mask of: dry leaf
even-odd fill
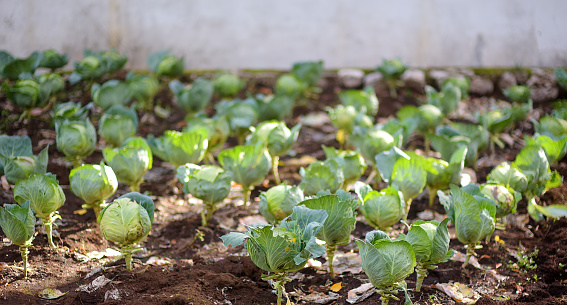
[[[44,299],[51,300],[59,298],[68,293],[66,292],[64,292],[64,293],[57,289],[45,288],[47,289],[42,290],[38,295],[39,297]]]
[[[467,304],[474,304],[481,297],[480,294],[461,283],[456,282],[454,283],[438,283],[433,285],[432,288],[435,288],[443,292],[456,301]]]
[[[338,283],[333,284],[330,288],[331,291],[335,292],[339,292],[342,288],[342,282],[338,282]]]

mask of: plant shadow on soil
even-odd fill
[[[0,246],[0,304],[275,304],[277,298],[269,284],[261,279],[262,271],[253,264],[242,246],[228,249],[220,246],[220,236],[236,229],[241,219],[258,214],[257,201],[248,206],[227,203],[218,210],[207,228],[200,227],[199,206],[187,205],[189,198],[181,192],[173,170],[155,159],[152,179],[142,184],[141,190],[160,198],[156,201],[156,219],[150,235],[143,245],[147,250],[143,258],[135,260],[135,270],[126,272],[123,259],[113,263],[107,258],[87,260],[84,255],[97,251],[103,252],[112,245],[102,238],[92,210],[83,215],[73,213],[81,208],[82,201],[69,191],[69,171],[55,145],[55,134],[49,122],[49,114],[45,113],[26,122],[10,124],[3,134],[31,136],[35,154],[48,144],[50,160],[48,171],[57,175],[67,198],[66,204],[60,209],[62,220],[57,222],[55,242],[60,248],[50,249],[44,235],[38,233],[31,248],[30,261],[31,274],[26,280],[20,277],[21,258],[17,247],[5,240]],[[415,274],[407,279],[411,297],[415,304],[455,304],[448,296],[431,287],[435,283],[459,282],[478,290],[491,288],[476,304],[565,304],[567,299],[567,218],[536,223],[530,220],[524,228],[508,225],[505,231],[495,231],[503,243],[492,240],[478,251],[479,263],[508,278],[498,282],[486,271],[469,266],[463,269],[460,262],[452,261],[440,264],[438,269],[431,270],[420,293],[415,292]],[[368,281],[366,275],[347,272],[333,279],[324,270],[308,267],[297,272],[296,279],[286,285],[286,291],[317,292],[328,293],[331,284],[341,282],[342,286],[337,299],[326,304],[346,304],[347,292]],[[296,108],[288,123],[295,124],[299,116],[319,111],[339,103],[336,95],[340,88],[335,75],[326,75],[322,92],[317,100]],[[321,145],[339,146],[333,137],[316,137],[302,132],[296,145],[297,158],[306,155],[322,159]],[[181,111],[172,111],[172,116],[164,120],[155,117],[140,125],[139,135],[144,137],[151,133],[158,135],[167,129],[179,129],[183,121]],[[379,95],[380,105],[379,117],[387,117],[404,105],[417,105],[416,95],[402,95],[397,99]],[[539,248],[539,254],[534,259],[538,269],[529,272],[513,267],[516,260],[508,250],[523,247],[526,254]],[[565,182],[560,188],[550,190],[540,199],[546,203],[564,203],[567,191]],[[298,166],[284,166],[280,171],[283,179],[294,184],[299,183]],[[55,301],[42,299],[37,296],[45,288],[58,289],[68,293]],[[427,198],[422,196],[413,202],[409,218],[416,219],[418,212],[428,209]],[[362,239],[373,227],[359,221],[352,237]],[[111,281],[97,289],[77,289],[90,284],[101,275]],[[170,93],[163,91],[156,99],[164,106],[175,109]],[[0,194],[1,203],[15,203],[11,190],[3,190]],[[514,158],[519,148],[507,148],[497,153],[509,160]],[[162,265],[141,264],[151,256],[157,256],[170,263]],[[376,293],[356,304],[376,304],[381,301]],[[73,101],[86,103],[90,100],[87,94],[79,92],[73,96]],[[255,190],[253,196],[273,185],[272,176],[267,176],[267,182]],[[96,153],[88,158],[87,163],[98,164],[102,158],[99,148]],[[487,165],[476,170],[481,182],[492,167]],[[567,175],[567,163],[563,160],[555,167],[563,176]],[[0,105],[16,111],[4,95],[0,95]],[[463,245],[453,238],[450,247],[464,253]],[[357,249],[352,242],[338,249],[345,252]],[[437,202],[432,210],[443,215],[443,208]],[[121,184],[115,198],[129,191]],[[197,228],[204,233],[204,240],[195,239]],[[527,212],[523,200],[519,207],[519,214]],[[102,266],[105,267],[92,275],[91,271]],[[401,300],[390,304],[404,304]],[[282,158],[283,163],[291,157]],[[267,84],[263,90],[269,92]],[[311,132],[325,132],[315,129]]]

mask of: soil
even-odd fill
[[[253,264],[243,247],[225,248],[220,241],[220,236],[259,220],[257,195],[275,184],[271,175],[251,195],[257,200],[248,206],[243,205],[237,184],[223,205],[214,215],[208,227],[200,227],[199,201],[183,193],[173,168],[157,159],[140,189],[155,200],[156,214],[151,233],[142,245],[146,249],[134,259],[134,271],[126,271],[123,259],[115,262],[106,257],[88,259],[86,255],[117,248],[102,237],[93,212],[75,214],[83,202],[70,191],[68,177],[70,170],[55,146],[55,133],[50,123],[50,112],[38,110],[35,117],[25,122],[12,121],[21,112],[0,93],[2,134],[31,136],[35,154],[49,144],[49,171],[56,174],[67,198],[65,205],[59,211],[63,219],[56,222],[56,249],[49,248],[44,234],[37,234],[30,249],[29,261],[31,272],[27,279],[21,278],[22,263],[18,249],[2,233],[0,247],[0,304],[276,304],[276,297],[269,283],[260,279],[263,271]],[[477,304],[567,304],[567,219],[548,220],[537,223],[525,217],[526,203],[521,200],[517,215],[506,219],[505,230],[496,230],[490,240],[476,253],[483,270],[470,265],[463,269],[460,262],[451,260],[430,271],[421,292],[415,292],[415,274],[406,279],[413,304],[460,304],[433,286],[438,283],[461,283],[481,294]],[[337,298],[325,304],[347,304],[347,292],[369,281],[364,273],[345,272],[332,279],[322,266],[314,264],[290,275],[294,280],[286,285],[286,291],[306,295],[317,292],[328,295],[332,284],[342,283]],[[295,146],[296,156],[282,158],[280,172],[283,180],[296,184],[300,182],[299,167],[293,163],[304,155],[323,160],[322,145],[339,147],[329,123],[321,127],[304,127]],[[168,90],[163,89],[156,99],[157,104],[172,111],[167,120],[148,114],[141,120],[139,135],[144,137],[149,134],[160,135],[167,129],[180,129],[183,125],[183,113],[177,109]],[[311,99],[295,108],[293,117],[287,120],[288,125],[295,125],[301,116],[326,110],[338,104],[339,85],[335,73],[326,73],[321,83],[323,90],[315,100]],[[377,119],[388,117],[405,105],[418,105],[420,94],[401,89],[396,99],[379,92],[380,108]],[[517,143],[496,152],[496,157],[482,152],[479,159],[484,161],[475,171],[481,183],[493,167],[502,160],[513,160],[522,145]],[[564,204],[567,195],[567,183],[549,191],[539,199],[544,204]],[[91,100],[80,85],[67,87],[62,101],[71,100],[85,104]],[[275,77],[248,79],[249,89],[269,94]],[[417,218],[419,213],[428,209],[428,199],[425,193],[414,201],[409,215],[410,221]],[[361,239],[372,228],[360,217],[352,237]],[[66,294],[57,299],[47,300],[37,296],[46,288],[57,289]],[[97,164],[102,160],[101,149],[104,143],[99,143],[96,152],[87,159],[86,163]],[[15,203],[9,187],[0,191],[1,203]],[[376,293],[356,304],[378,304],[381,300]],[[452,233],[451,247],[464,254],[465,248]],[[517,131],[521,134],[533,134],[532,124],[520,124]],[[567,164],[565,159],[552,168],[567,176]],[[358,251],[355,242],[338,248],[341,252]],[[482,97],[471,97],[466,103],[472,107],[484,101]],[[121,184],[112,199],[128,192],[128,186]],[[517,262],[517,256],[533,258],[526,266]],[[413,147],[420,148],[422,140],[418,137],[412,140]],[[436,203],[432,212],[444,214],[442,206]],[[101,112],[95,110],[92,117],[96,124]],[[399,293],[400,300],[389,304],[403,304],[403,293]],[[197,76],[185,75],[182,81],[187,82]],[[195,237],[198,231],[205,233],[202,240]],[[300,304],[318,304],[299,300],[291,300]],[[158,258],[157,263],[148,263],[149,258]],[[231,139],[227,145],[235,145],[235,139]],[[124,72],[113,77],[124,78]],[[104,280],[106,284],[92,287]],[[400,225],[393,230],[402,231]],[[214,113],[212,106],[207,112]],[[324,257],[317,262],[325,263]]]

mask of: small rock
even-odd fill
[[[372,72],[374,73],[367,74],[364,78],[364,87],[371,86],[373,87],[376,93],[385,93],[389,92],[389,89],[386,83],[383,79],[382,75],[378,72]]]
[[[506,89],[511,87],[517,85],[517,80],[514,74],[510,72],[506,72],[502,74],[498,82],[498,86],[502,91],[502,89]]]
[[[488,95],[492,93],[494,89],[494,85],[492,81],[492,80],[483,77],[477,76],[471,77],[470,93],[476,95],[485,96],[483,95]]]
[[[429,77],[435,81],[436,86],[440,87],[447,78],[451,77],[451,75],[449,72],[442,70],[431,70],[429,73]]]
[[[340,85],[345,88],[358,88],[362,86],[365,73],[361,70],[357,69],[340,69],[337,74]]]
[[[532,75],[527,82],[526,85],[530,87],[531,91],[531,96],[534,103],[539,103],[554,100],[556,99],[559,93],[559,90],[555,76],[553,71],[548,71],[540,69],[532,69]]]
[[[402,76],[401,75],[401,80],[404,81],[405,86],[414,91],[422,93],[426,84],[425,73],[421,70],[413,69],[409,69],[411,70],[406,70]]]

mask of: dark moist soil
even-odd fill
[[[146,250],[134,262],[134,271],[126,272],[123,259],[113,263],[110,258],[85,259],[85,255],[115,247],[102,237],[92,211],[82,215],[73,213],[81,208],[82,201],[69,191],[69,170],[55,146],[55,133],[50,123],[49,111],[38,111],[39,115],[26,122],[13,121],[21,112],[0,93],[2,135],[30,135],[36,154],[48,144],[50,160],[48,171],[56,174],[67,198],[66,204],[59,210],[63,219],[56,224],[55,250],[48,247],[44,233],[37,235],[30,250],[29,261],[31,272],[27,279],[20,278],[22,264],[18,248],[2,235],[3,241],[0,245],[0,304],[276,304],[276,296],[268,282],[261,280],[262,271],[253,264],[242,246],[228,249],[221,244],[219,237],[242,226],[259,221],[257,199],[249,206],[242,205],[237,185],[226,202],[215,213],[209,227],[200,227],[199,201],[184,194],[172,168],[155,157],[153,168],[140,188],[155,199],[156,215],[151,233],[143,244]],[[415,304],[460,304],[431,286],[437,283],[459,282],[481,293],[478,304],[567,304],[567,220],[523,221],[521,216],[506,220],[506,231],[496,230],[491,240],[477,251],[479,263],[503,277],[498,280],[488,271],[469,266],[463,269],[460,262],[450,261],[429,272],[421,293],[415,292],[415,273],[407,279],[410,296]],[[294,280],[286,285],[286,291],[308,294],[312,292],[329,293],[332,284],[341,283],[337,299],[326,304],[347,304],[347,292],[369,281],[365,274],[346,272],[333,279],[324,271],[324,267],[308,267],[290,275]],[[299,166],[292,162],[306,156],[323,160],[322,145],[339,147],[329,123],[321,127],[304,127],[295,146],[296,157],[283,157],[280,172],[283,180],[293,184],[300,183]],[[150,133],[158,136],[168,129],[180,130],[184,124],[183,113],[176,107],[168,90],[161,90],[155,102],[172,112],[166,121],[153,115],[142,115],[139,135],[145,137]],[[326,110],[338,104],[337,94],[340,90],[335,74],[327,73],[321,82],[322,92],[316,100],[311,99],[295,108],[292,118],[286,120],[290,126],[296,124],[301,116]],[[419,94],[402,89],[397,99],[378,92],[380,107],[377,119],[388,117],[405,105],[419,105]],[[478,181],[483,182],[493,166],[501,161],[512,160],[521,148],[520,144],[497,150],[495,157],[482,152],[478,158],[491,161],[482,163],[476,170]],[[258,75],[248,80],[249,90],[270,94],[276,75]],[[549,191],[540,199],[543,204],[565,203],[567,188],[565,183],[560,187]],[[85,104],[90,101],[89,94],[77,85],[65,88],[68,93],[61,101],[71,100]],[[428,199],[425,193],[412,202],[409,220],[418,219],[418,213],[428,209]],[[43,299],[37,296],[45,288],[57,289],[67,294],[55,300]],[[352,237],[362,239],[372,228],[360,218]],[[14,203],[11,189],[1,189],[0,196],[1,203]],[[264,183],[253,192],[253,198],[274,184],[270,174]],[[86,162],[96,164],[102,160],[101,150],[102,142]],[[524,257],[534,254],[529,266],[520,265],[513,253]],[[454,237],[454,228],[450,247],[464,254],[464,246]],[[357,304],[380,304],[379,296],[374,294]],[[533,134],[532,124],[520,124],[518,133]],[[338,248],[341,252],[358,251],[355,242]],[[566,176],[567,163],[563,159],[554,169]],[[127,186],[121,184],[112,199],[128,192]],[[108,278],[108,283],[96,289],[86,286]],[[439,214],[446,213],[437,202],[431,210]],[[422,138],[416,137],[411,144],[422,149]],[[161,264],[147,264],[149,257],[159,257]],[[472,96],[466,103],[474,105],[484,101]],[[520,214],[526,211],[526,201],[521,201],[518,208]],[[91,117],[96,125],[101,112],[95,110]],[[189,82],[198,75],[185,75],[182,81]],[[204,233],[203,241],[195,237],[198,231]],[[401,232],[402,225],[397,225],[393,231]],[[301,301],[294,301],[301,304],[317,304]],[[124,78],[124,72],[113,77]],[[214,114],[212,106],[206,113]],[[393,300],[389,304],[404,304]],[[232,138],[228,145],[236,143]]]

